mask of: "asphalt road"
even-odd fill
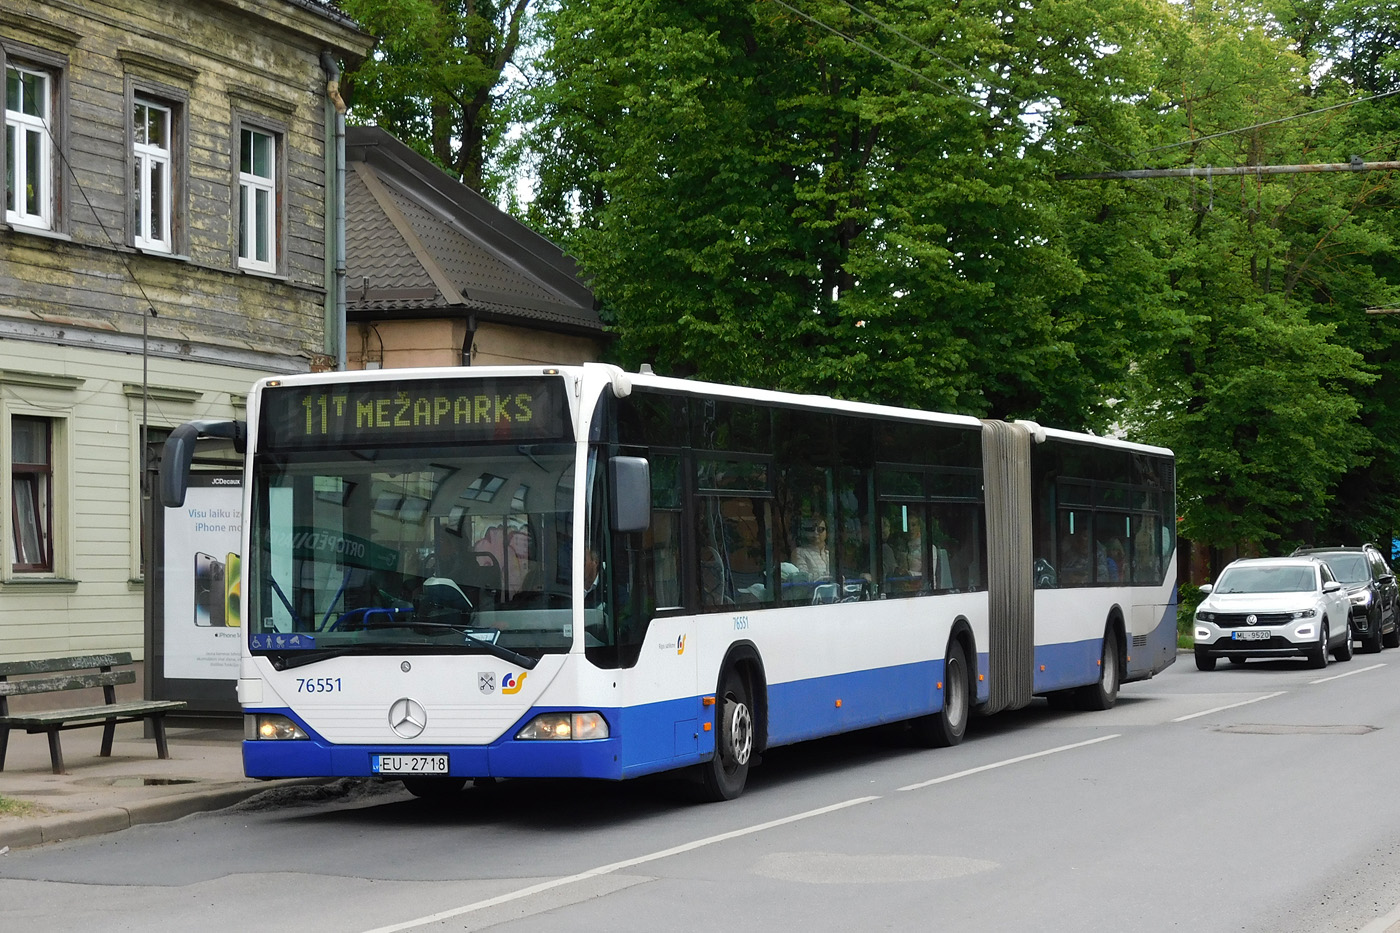
[[[889,729],[771,751],[737,802],[702,805],[685,802],[683,785],[663,779],[629,783],[515,782],[469,791],[449,807],[415,800],[393,785],[358,786],[343,796],[297,787],[224,811],[9,854],[0,859],[0,918],[12,930],[330,931],[787,930],[1267,931],[1274,933],[1387,930],[1400,912],[1400,650],[1313,670],[1294,662],[1257,662],[1201,674],[1186,657],[1155,680],[1125,687],[1116,708],[1104,713],[1055,713],[1044,704],[975,722],[966,743],[952,750],[920,751]]]

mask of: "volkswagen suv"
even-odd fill
[[[1200,587],[1205,596],[1195,613],[1194,652],[1198,670],[1212,671],[1222,656],[1240,665],[1250,658],[1306,657],[1314,668],[1326,667],[1329,653],[1340,662],[1352,657],[1349,595],[1325,562],[1310,556],[1240,559],[1224,568],[1216,584]]]
[[[1379,653],[1383,647],[1400,648],[1400,589],[1393,571],[1377,548],[1369,544],[1354,547],[1350,546],[1303,548],[1294,551],[1294,556],[1305,555],[1325,560],[1335,576],[1347,589],[1351,603],[1351,625],[1354,638],[1362,642],[1363,650]]]

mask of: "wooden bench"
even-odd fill
[[[116,724],[148,720],[152,722],[159,759],[169,758],[163,717],[167,713],[184,708],[187,704],[182,701],[138,701],[117,703],[115,685],[136,683],[130,652],[107,654],[0,663],[0,770],[3,770],[11,730],[23,728],[28,734],[47,733],[54,774],[64,773],[59,733],[64,730],[102,725],[104,729],[100,756],[110,757]],[[105,700],[104,705],[42,711],[11,715],[8,706],[9,696],[47,694],[102,686]],[[55,675],[14,680],[8,678],[22,675]]]

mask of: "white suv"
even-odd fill
[[[1352,657],[1352,635],[1349,628],[1350,606],[1347,592],[1324,561],[1309,557],[1239,559],[1226,566],[1214,587],[1208,584],[1200,588],[1206,596],[1195,613],[1194,646],[1196,665],[1201,671],[1212,671],[1221,656],[1241,664],[1249,658],[1307,657],[1313,667],[1326,667],[1329,652],[1340,662]]]

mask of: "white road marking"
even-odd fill
[[[1362,673],[1378,669],[1387,665],[1383,662],[1366,667],[1352,670],[1308,682],[1311,684],[1319,684]]]
[[[597,867],[571,875],[546,881],[497,896],[418,918],[370,930],[365,933],[398,933],[500,905],[510,903],[577,882],[599,877],[722,842],[809,819],[881,799],[878,795],[861,797],[748,827],[696,840],[663,850]],[[904,791],[930,786],[998,768],[1104,742],[1122,736],[1113,734],[1016,757],[900,788]]]
[[[1213,708],[1172,719],[1171,722],[1177,723],[1223,711],[1240,707],[1283,695],[1288,691],[1279,691],[1239,702]]]
[[[947,775],[927,781],[900,787],[899,791],[909,791],[947,782],[1002,767],[1066,751],[1084,747],[1121,737],[1121,734],[1112,734],[1077,743],[1061,746],[1038,752],[1012,758]]]
[[[397,933],[484,909],[519,900],[573,883],[609,874],[718,843],[823,815],[880,799],[879,795],[854,799],[748,827],[700,839],[660,851],[594,868],[569,876],[558,878],[494,897],[405,922],[377,928],[366,933]]]

